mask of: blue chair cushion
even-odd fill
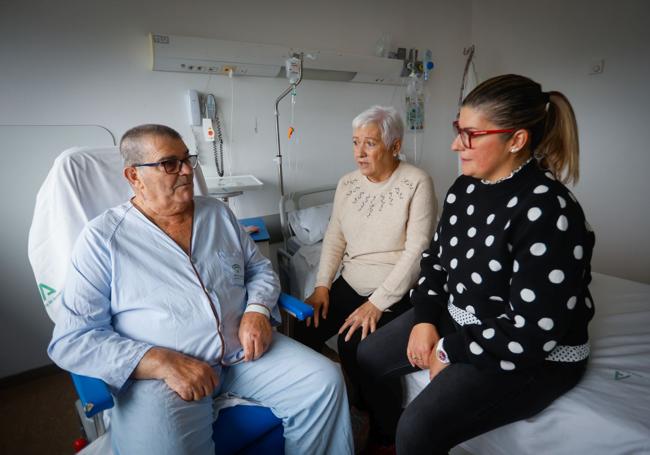
[[[284,455],[284,442],[283,427],[279,425],[254,442],[254,443],[241,450],[238,455],[258,455],[262,454],[269,455]]]
[[[216,453],[223,454],[249,453],[280,454],[284,453],[283,429],[281,420],[274,415],[269,408],[258,406],[239,405],[221,410],[218,418],[213,425],[213,438],[216,448]]]

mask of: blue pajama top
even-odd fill
[[[116,390],[122,387],[149,348],[156,346],[171,349],[205,361],[214,366],[227,365],[240,361],[244,355],[238,336],[239,322],[247,305],[255,304],[267,306],[275,323],[280,321],[278,306],[279,284],[269,260],[261,254],[248,234],[243,230],[232,212],[220,201],[207,197],[195,197],[193,223],[189,256],[173,240],[129,202],[108,210],[87,224],[76,243],[62,296],[63,315],[58,318],[48,350],[50,357],[62,368],[75,373],[102,379]]]

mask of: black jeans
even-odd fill
[[[356,293],[352,287],[340,276],[332,285],[329,296],[330,302],[327,319],[319,318],[319,327],[315,328],[312,321],[311,327],[306,327],[305,323],[297,323],[294,329],[294,338],[318,352],[321,351],[326,341],[338,332],[345,320],[355,309],[368,300],[368,296],[362,296]],[[338,337],[338,352],[342,366],[348,377],[350,384],[349,396],[351,404],[362,406],[360,402],[361,397],[359,389],[360,385],[360,373],[357,360],[357,348],[361,341],[362,330],[358,328],[348,342],[344,341],[347,330]],[[411,308],[407,295],[402,300],[392,305],[389,311],[383,312],[377,324],[379,328]],[[372,338],[373,334],[369,334],[365,341]]]
[[[509,423],[534,416],[578,383],[584,373],[586,361],[575,363],[545,362],[538,366],[517,372],[504,373],[494,370],[481,370],[468,363],[453,363],[441,371],[403,411],[396,428],[396,446],[398,454],[447,454],[450,449],[462,442]],[[375,388],[384,387],[388,401],[376,401],[369,404],[383,408],[372,412],[386,415],[399,415],[400,401],[395,401],[393,385],[395,378],[413,371],[406,357],[406,350],[410,333],[414,323],[414,317],[412,309],[378,331],[359,347],[358,358],[360,367],[368,376],[365,380],[375,379]],[[441,336],[456,330],[455,324],[445,311],[437,328]]]

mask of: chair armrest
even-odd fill
[[[96,414],[114,406],[113,398],[106,384],[100,379],[83,376],[71,373],[72,379],[83,408],[85,415],[90,418]]]
[[[290,295],[281,292],[278,302],[279,306],[283,309],[288,313],[295,317],[299,320],[303,320],[309,317],[313,316],[313,307]]]

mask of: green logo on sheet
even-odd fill
[[[614,379],[617,380],[622,380],[631,377],[631,374],[623,372],[616,370],[615,372]]]
[[[39,283],[38,287],[40,295],[43,301],[45,306],[47,306],[51,304],[55,296],[56,292],[56,290],[42,283]]]

